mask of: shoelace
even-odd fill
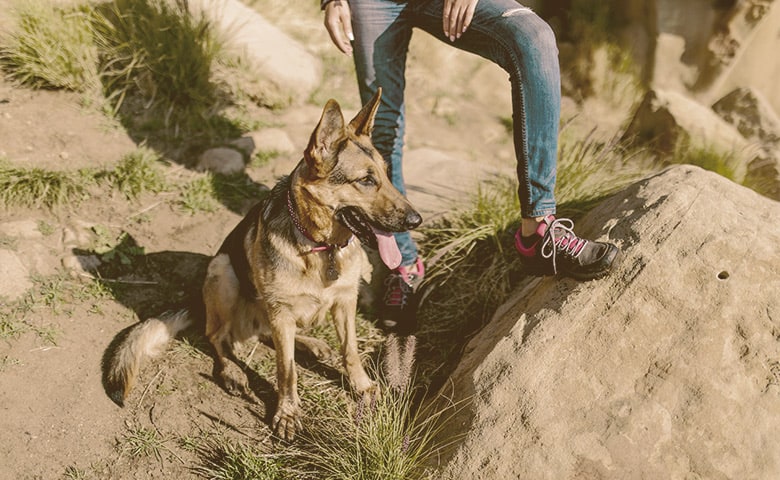
[[[398,308],[403,308],[407,303],[409,295],[412,291],[412,286],[406,282],[401,274],[391,274],[386,277],[384,283],[386,287],[384,298],[385,305]],[[415,274],[409,274],[410,281],[415,280]]]
[[[588,242],[588,240],[577,237],[573,230],[574,224],[572,220],[564,218],[557,218],[549,224],[542,243],[541,252],[541,256],[546,259],[551,258],[553,266],[554,273],[557,273],[556,257],[558,249],[562,253],[572,258],[576,258],[581,254]],[[558,234],[559,229],[562,233]]]

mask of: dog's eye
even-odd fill
[[[358,183],[363,186],[368,187],[372,187],[377,185],[377,182],[375,178],[371,175],[367,175],[367,176],[361,178],[357,180],[357,184]]]

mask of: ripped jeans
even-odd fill
[[[474,53],[492,61],[509,73],[512,95],[514,149],[517,162],[518,191],[522,217],[539,217],[555,213],[554,189],[556,178],[557,145],[560,111],[560,76],[556,40],[549,25],[529,9],[512,0],[479,0],[470,28],[460,38],[451,43],[444,35],[442,24],[443,0],[350,0],[355,38],[353,49],[361,99],[365,104],[380,86],[384,91],[375,120],[373,142],[389,166],[392,182],[402,193],[406,193],[401,166],[404,137],[404,98],[406,58],[413,28],[418,28],[457,48]],[[417,248],[408,232],[395,235],[402,254],[402,266],[412,265],[417,257]]]

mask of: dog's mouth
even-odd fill
[[[397,268],[401,262],[401,254],[396,242],[392,234],[375,227],[370,223],[364,214],[358,209],[353,207],[345,207],[340,209],[336,213],[336,218],[345,226],[363,243],[373,248],[377,249],[383,262],[391,270]]]

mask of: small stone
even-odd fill
[[[199,170],[204,170],[225,175],[229,175],[241,172],[245,167],[244,156],[238,151],[232,148],[224,147],[219,147],[207,150],[200,156],[197,166]]]

